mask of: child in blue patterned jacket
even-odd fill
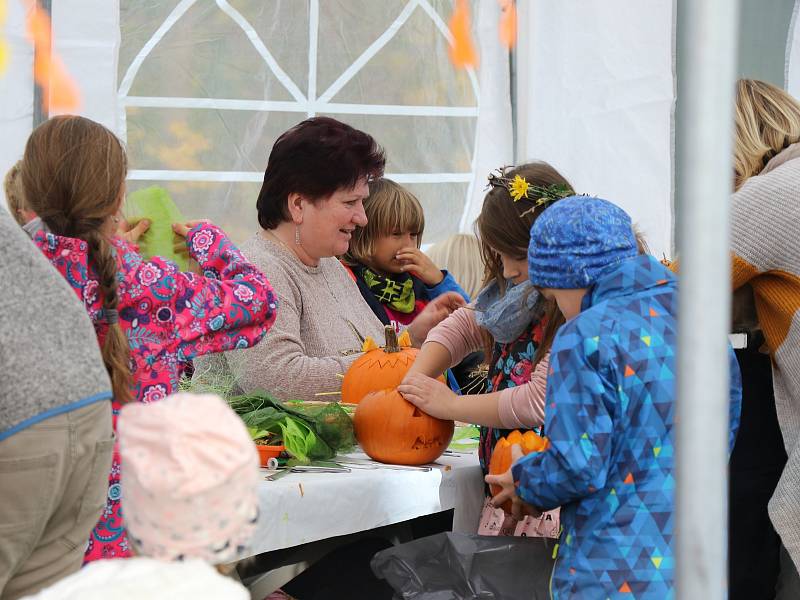
[[[503,475],[487,476],[487,481],[504,486],[495,503],[512,497],[517,511],[525,505],[545,510],[561,505],[562,533],[551,586],[553,598],[626,598],[663,600],[674,596],[674,559],[671,547],[674,523],[674,424],[677,280],[673,274],[650,255],[638,255],[630,217],[616,205],[598,198],[572,197],[553,204],[532,226],[528,257],[529,279],[547,297],[555,299],[567,321],[558,332],[552,346],[545,404],[545,433],[551,443],[547,450],[522,457]],[[739,417],[741,390],[738,365],[730,349],[730,395],[729,448],[733,445]]]

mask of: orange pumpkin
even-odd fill
[[[371,337],[367,337],[362,348],[364,355],[354,361],[343,377],[341,392],[341,403],[357,404],[369,393],[384,389],[397,387],[409,370],[419,351],[412,346],[409,334],[405,330],[398,339],[392,326],[385,326],[385,333],[386,343],[384,347],[379,347]],[[444,377],[439,377],[440,381],[444,382]]]
[[[386,389],[367,394],[357,406],[354,417],[355,435],[364,452],[373,459],[385,463],[405,465],[417,465],[430,463],[438,458],[448,446],[452,438],[454,430],[454,422],[437,419],[423,412],[403,398],[396,389]]]
[[[512,445],[519,444],[524,455],[534,452],[546,451],[550,444],[549,439],[540,436],[533,431],[527,431],[523,434],[516,429],[506,437],[501,437],[496,444],[491,457],[489,468],[489,473],[495,475],[503,474],[512,467]],[[491,484],[490,489],[492,496],[496,496],[503,489],[498,485]],[[511,512],[511,502],[508,501],[501,506],[505,512]]]

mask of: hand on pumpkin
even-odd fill
[[[485,480],[487,484],[500,486],[502,488],[500,492],[492,498],[491,502],[493,506],[498,507],[502,506],[506,501],[511,500],[512,504],[512,515],[515,519],[520,520],[527,515],[537,517],[541,515],[541,511],[529,504],[522,501],[516,492],[516,484],[513,478],[512,470],[510,469],[504,473],[497,475],[486,475]],[[512,465],[524,456],[521,448],[519,444],[513,444],[511,448],[512,460]]]
[[[463,298],[458,294],[454,292],[448,292],[439,296],[427,304],[424,308],[408,327],[410,333],[412,338],[412,342],[415,347],[420,347],[425,340],[429,331],[453,312],[466,304]]]
[[[444,274],[433,262],[429,257],[418,248],[414,247],[407,247],[400,250],[396,253],[396,258],[404,263],[401,267],[402,272],[412,272],[418,276],[428,287],[432,287],[441,283],[444,278]]]
[[[454,411],[453,405],[457,400],[457,396],[443,383],[420,373],[413,373],[406,376],[397,388],[404,398],[424,412],[434,417],[442,419],[451,419]]]

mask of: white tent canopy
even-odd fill
[[[655,252],[670,252],[672,236],[671,129],[673,100],[673,1],[657,0],[632,5],[624,0],[568,2],[532,1],[519,3],[519,42],[516,52],[517,152],[514,148],[509,56],[498,40],[499,4],[488,0],[472,2],[473,26],[481,63],[475,71],[456,70],[448,59],[450,0],[339,0],[296,2],[245,0],[52,0],[53,46],[82,91],[81,113],[108,126],[127,142],[130,157],[129,190],[155,184],[166,188],[188,217],[209,217],[242,240],[254,229],[254,205],[270,147],[278,134],[309,115],[328,114],[369,132],[388,150],[387,174],[411,188],[424,204],[428,225],[424,241],[432,244],[459,230],[469,232],[480,209],[487,174],[494,168],[530,159],[546,160],[563,172],[578,190],[615,200],[632,213]],[[0,167],[4,171],[19,158],[33,123],[33,49],[23,35],[26,2],[8,0],[7,38],[13,55],[3,80]]]

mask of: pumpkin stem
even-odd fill
[[[385,325],[385,352],[390,353],[400,352],[401,350],[398,341],[397,335],[394,327],[390,325]]]

